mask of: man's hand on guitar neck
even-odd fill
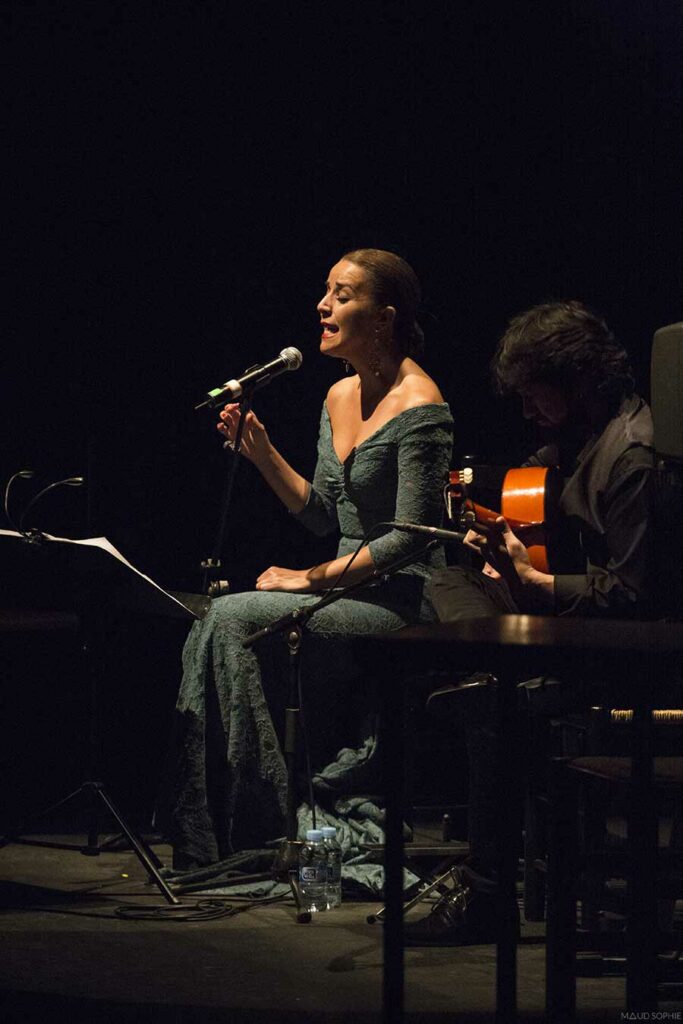
[[[503,578],[507,583],[513,597],[523,611],[541,607],[548,610],[554,606],[554,576],[539,571],[531,565],[526,547],[512,531],[504,518],[499,516],[492,525],[477,524],[477,531],[469,530],[463,543],[479,554],[485,561],[483,572],[493,578]]]

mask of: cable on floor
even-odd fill
[[[177,905],[161,904],[142,907],[138,905],[123,905],[115,909],[115,915],[121,919],[146,921],[150,920],[188,922],[194,922],[205,921],[232,916],[238,913],[238,909],[231,904],[219,899],[211,898],[196,901],[193,905],[183,904]]]
[[[284,900],[292,895],[289,891],[259,898],[249,897],[239,894],[230,897],[230,902],[216,898],[199,899],[193,904],[181,904],[177,905],[159,904],[145,906],[133,905],[123,905],[115,909],[115,916],[127,920],[172,920],[182,922],[196,922],[234,916],[249,909]]]

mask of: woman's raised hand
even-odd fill
[[[249,411],[244,418],[244,423],[240,451],[248,459],[256,464],[267,455],[270,443],[266,429],[256,416],[253,411]],[[218,431],[224,436],[226,446],[233,448],[240,414],[238,403],[232,403],[225,406],[220,415],[220,421],[217,425]]]

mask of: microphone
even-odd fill
[[[208,406],[212,408],[227,402],[240,398],[245,392],[248,394],[269,383],[271,379],[286,371],[295,370],[301,366],[303,359],[301,352],[292,346],[282,350],[278,358],[268,363],[251,367],[238,379],[233,379],[226,382],[220,387],[213,390],[208,393],[206,400],[195,406],[195,410]]]
[[[34,541],[36,534],[39,539],[43,537],[40,531],[24,530],[24,523],[28,513],[43,496],[55,488],[63,486],[79,487],[83,485],[85,479],[81,476],[75,476],[54,482],[41,490],[28,502],[19,520],[19,527],[18,532],[25,536],[29,540]]]
[[[445,544],[457,542],[461,543],[464,541],[466,534],[461,532],[453,531],[431,526],[392,521],[386,524],[396,530],[410,533],[423,534],[440,541]]]

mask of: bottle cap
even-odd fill
[[[316,842],[320,841],[323,837],[322,831],[318,829],[310,829],[306,831],[306,841]]]
[[[335,838],[337,830],[336,827],[330,826],[323,826],[320,831],[321,831],[324,838]]]

